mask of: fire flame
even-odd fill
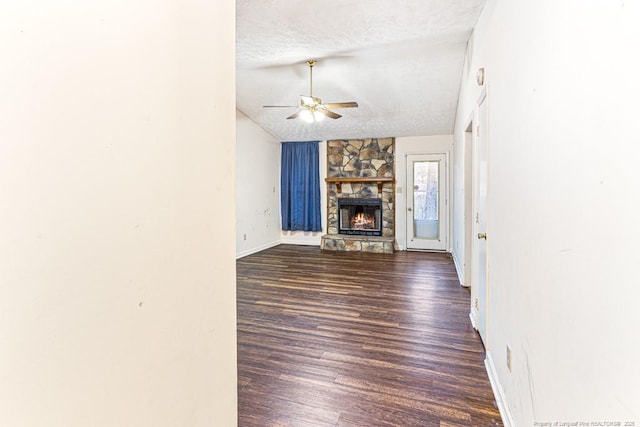
[[[366,215],[363,213],[358,213],[352,217],[351,222],[352,229],[375,229],[375,219],[371,216]]]

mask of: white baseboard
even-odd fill
[[[321,246],[321,239],[324,234],[323,232],[304,232],[298,231],[294,232],[288,231],[282,231],[280,244],[304,245],[311,246]]]
[[[475,313],[472,309],[472,311],[470,311],[469,315],[471,323],[474,329],[475,330],[477,331],[478,329],[476,325],[476,322]]]
[[[279,239],[278,241],[275,241],[252,248],[236,253],[236,259],[239,259],[244,257],[276,246],[282,243]]]
[[[471,287],[469,279],[469,277],[464,277],[464,264],[461,264],[457,257],[455,252],[451,250],[451,258],[453,258],[453,264],[456,268],[456,273],[458,273],[458,282],[460,282],[460,286],[464,286],[465,288],[469,288]]]
[[[490,352],[486,351],[485,365],[489,379],[500,414],[505,427],[510,427],[514,426],[513,420],[506,404],[506,400],[504,392],[500,384],[492,357]]]
[[[458,261],[455,251],[451,251],[453,261],[455,269],[456,270],[460,285],[464,286],[462,269],[461,268]]]

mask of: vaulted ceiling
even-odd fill
[[[449,134],[453,132],[455,113],[467,41],[486,0],[405,0],[398,2],[383,0],[306,1],[288,0],[236,0],[237,108],[272,135],[282,141]],[[316,59],[313,74],[313,94],[325,102],[356,101],[360,107],[333,110],[344,117],[307,124],[299,119],[286,120],[297,108],[263,108],[263,105],[299,105],[300,95],[309,95],[309,69],[305,61]]]

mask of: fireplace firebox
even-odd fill
[[[382,200],[378,198],[338,198],[338,234],[355,235],[382,236],[382,226],[381,222],[382,214]]]

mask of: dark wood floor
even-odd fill
[[[484,349],[469,320],[469,291],[459,286],[451,258],[445,254],[401,252],[391,255],[348,252],[322,252],[316,247],[281,245],[237,261],[238,292],[238,369],[239,427],[289,426],[294,427],[319,426],[502,426],[483,363]]]

